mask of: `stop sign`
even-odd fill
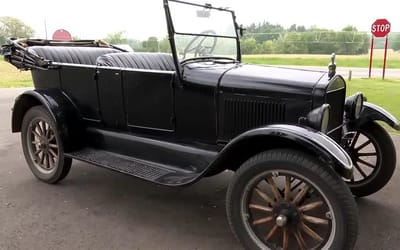
[[[60,40],[67,41],[72,40],[72,36],[71,35],[67,30],[63,29],[60,29],[56,30],[53,34],[53,40]]]
[[[388,20],[384,19],[377,19],[371,26],[371,33],[376,37],[384,37],[390,32],[391,26],[390,22]]]

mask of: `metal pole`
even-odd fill
[[[373,56],[374,42],[374,38],[373,34],[371,40],[370,55],[369,70],[369,78],[371,78],[372,61]]]
[[[44,21],[45,35],[46,41],[48,38],[47,27],[47,23],[45,19]]]
[[[385,73],[386,67],[387,56],[388,42],[388,35],[386,35],[385,46],[384,58],[383,71],[382,78],[384,81],[385,77]]]

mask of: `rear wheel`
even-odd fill
[[[352,179],[347,182],[353,194],[359,197],[367,196],[378,191],[388,183],[394,172],[396,165],[396,154],[395,147],[391,138],[387,131],[378,124],[374,122],[368,122],[359,128],[354,137],[345,147],[352,159],[354,167],[354,175]]]
[[[57,183],[67,176],[71,167],[72,159],[64,156],[63,146],[54,121],[48,111],[42,106],[34,106],[26,112],[22,122],[21,135],[22,145],[25,158],[33,174],[40,180],[49,183]]]
[[[290,150],[273,150],[261,153],[253,157],[244,163],[236,173],[228,189],[227,198],[227,213],[229,222],[233,232],[246,249],[347,249],[352,249],[355,243],[358,227],[358,216],[356,204],[350,190],[336,173],[313,158],[301,152]]]

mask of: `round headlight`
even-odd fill
[[[315,109],[310,112],[307,116],[307,125],[323,133],[326,133],[328,129],[330,113],[330,105],[328,104],[323,104],[322,106]]]
[[[348,119],[358,119],[360,116],[363,106],[364,98],[362,93],[359,92],[347,98],[345,102],[345,117]]]

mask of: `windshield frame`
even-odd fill
[[[168,32],[171,48],[176,66],[177,69],[180,69],[180,64],[179,57],[177,53],[177,49],[175,41],[175,36],[178,35],[197,36],[197,35],[214,37],[219,38],[228,38],[236,40],[236,55],[237,53],[236,60],[241,63],[241,56],[240,39],[238,31],[239,27],[236,21],[235,11],[223,8],[214,7],[208,4],[205,5],[187,2],[182,1],[178,0],[164,0],[164,5],[167,22]],[[169,2],[171,2],[193,6],[211,10],[229,12],[232,16],[232,20],[234,27],[234,36],[214,35],[199,34],[195,33],[190,33],[176,32],[174,26],[173,19],[170,11]],[[193,58],[188,59],[188,61],[196,61],[196,59],[203,60],[205,59],[201,57]],[[210,56],[208,57],[211,61],[214,57],[214,56]],[[214,58],[220,58],[218,55]],[[183,63],[187,60],[183,60],[182,63]]]

